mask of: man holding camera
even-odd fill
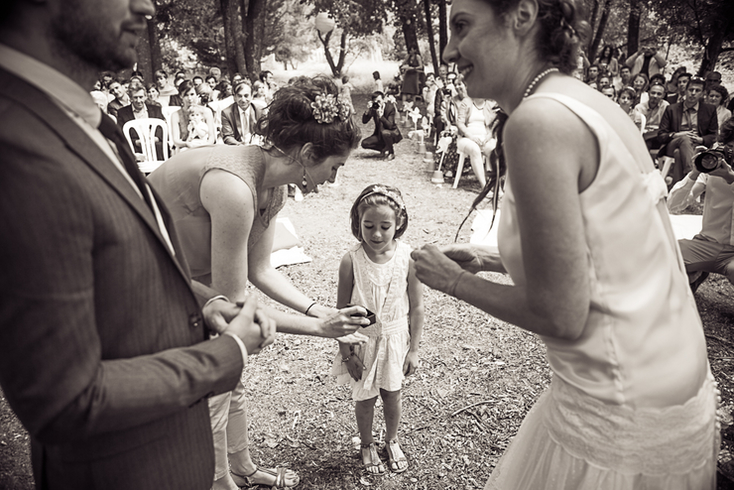
[[[633,54],[626,60],[625,65],[631,67],[631,76],[633,77],[639,73],[645,74],[649,79],[651,76],[662,72],[667,63],[665,59],[659,51],[655,41],[650,41],[642,46],[638,51]]]
[[[734,285],[734,171],[731,166],[734,161],[734,118],[731,118],[720,127],[718,142],[715,150],[708,152],[719,161],[709,172],[701,172],[698,167],[705,168],[698,164],[679,182],[671,189],[668,200],[668,207],[671,212],[680,212],[688,206],[705,191],[706,195],[704,202],[702,228],[700,232],[690,240],[682,238],[679,243],[691,286],[694,293],[710,272],[722,274]],[[695,159],[701,162],[701,154]]]
[[[395,122],[395,116],[396,112],[395,107],[392,103],[384,100],[384,93],[377,91],[372,94],[371,99],[362,117],[363,124],[367,124],[373,118],[375,125],[375,129],[373,134],[362,141],[361,146],[366,149],[375,150],[380,152],[380,156],[389,161],[395,158],[393,145],[401,141],[402,136]]]

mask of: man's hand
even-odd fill
[[[222,333],[232,333],[238,336],[243,342],[247,350],[248,354],[255,354],[268,345],[272,344],[275,338],[276,329],[276,325],[274,321],[266,316],[263,312],[257,309],[257,299],[255,295],[249,295],[238,313],[229,323]]]

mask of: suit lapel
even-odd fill
[[[113,188],[138,215],[170,255],[177,267],[188,283],[190,279],[185,269],[171,252],[161,233],[152,211],[114,164],[89,136],[60,108],[43,92],[7,71],[0,69],[0,93],[22,105],[37,115],[40,121],[45,124],[65,142],[67,147],[98,174],[109,186]],[[163,214],[165,207],[162,201],[156,196],[157,203]],[[168,230],[173,230],[169,220],[166,224]]]

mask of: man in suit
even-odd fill
[[[395,121],[396,110],[393,104],[384,100],[384,94],[378,91],[373,93],[369,104],[362,117],[363,124],[367,124],[372,119],[375,124],[375,129],[372,135],[362,140],[361,146],[366,149],[379,151],[381,156],[387,160],[392,160],[395,158],[393,145],[401,141],[402,137]]]
[[[113,490],[210,489],[215,460],[206,398],[234,389],[248,355],[273,340],[274,324],[257,312],[255,299],[248,299],[242,309],[191,281],[169,214],[139,171],[115,124],[95,105],[89,93],[100,70],[116,71],[133,65],[138,35],[146,28],[145,16],[155,13],[151,0],[47,0],[43,2],[12,0],[0,4],[0,220],[3,232],[0,236],[0,385],[10,405],[29,433],[37,489],[99,489]],[[209,341],[208,326],[223,334]]]
[[[255,131],[257,122],[261,115],[261,110],[252,104],[252,89],[247,81],[241,79],[234,87],[233,91],[234,103],[230,106],[222,110],[221,119],[221,133],[224,143],[230,145],[236,145],[249,144]]]
[[[128,94],[130,101],[130,105],[122,107],[118,110],[117,123],[122,131],[126,123],[132,120],[139,119],[152,118],[159,119],[166,122],[160,106],[152,105],[146,102],[147,97],[145,88],[141,82],[134,80],[130,83],[128,90]],[[156,134],[157,139],[156,144],[156,149],[158,160],[163,160],[162,146],[163,132],[159,129]],[[142,153],[142,148],[139,137],[136,133],[132,136],[135,153]]]
[[[686,91],[688,84],[692,77],[690,73],[685,72],[680,74],[677,81],[677,86],[678,90],[677,93],[667,95],[666,100],[670,105],[683,102],[686,95]]]
[[[115,117],[116,119],[119,109],[130,104],[130,101],[122,84],[118,80],[113,80],[109,86],[109,91],[113,98],[108,104],[107,113]]]
[[[718,121],[715,107],[702,101],[704,81],[701,77],[692,77],[687,86],[685,100],[681,103],[672,104],[666,108],[663,114],[658,133],[658,139],[663,145],[657,154],[675,157],[675,162],[672,169],[672,181],[671,186],[682,179],[691,169],[694,152],[694,146],[702,145],[710,148],[715,141],[718,129]]]

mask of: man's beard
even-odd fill
[[[70,62],[75,58],[100,71],[118,71],[133,66],[137,58],[135,50],[128,46],[124,46],[119,38],[114,36],[94,15],[89,13],[89,8],[78,2],[72,1],[70,5],[61,10],[60,14],[51,23],[52,36],[56,41],[57,54]]]

